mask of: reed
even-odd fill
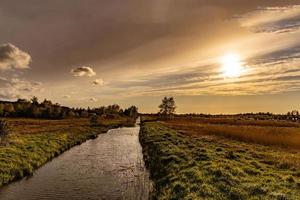
[[[283,146],[281,147],[300,149],[300,128],[297,127],[298,123],[292,123],[293,127],[288,121],[284,127],[284,122],[274,122],[273,126],[260,122],[251,122],[251,126],[245,123],[242,126],[240,123],[236,124],[221,123],[217,124],[215,122],[211,123],[203,123],[202,121],[194,120],[182,120],[167,121],[165,122],[167,126],[180,130],[188,134],[213,135],[220,136],[241,141],[254,143],[266,145],[270,145]],[[281,124],[278,126],[276,125]]]

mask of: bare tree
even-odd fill
[[[175,101],[173,97],[165,97],[162,99],[162,103],[159,106],[160,112],[159,110],[159,114],[163,117],[170,118],[175,114],[176,106]]]

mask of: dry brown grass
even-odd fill
[[[300,129],[300,123],[290,122],[291,121],[277,120],[260,120],[250,119],[246,119],[235,117],[228,117],[224,118],[218,117],[207,118],[203,117],[196,118],[192,117],[191,118],[185,117],[177,117],[177,118],[173,120],[177,122],[183,121],[187,121],[195,123],[208,124],[230,125],[241,126],[267,126],[286,127],[299,127]]]
[[[65,132],[72,132],[75,128],[76,130],[80,129],[84,129],[89,128],[90,124],[90,122],[88,118],[77,118],[73,119],[55,120],[38,119],[18,118],[8,118],[6,119],[9,124],[12,133],[15,134],[32,134],[51,133],[67,131]],[[110,126],[122,124],[126,125],[130,125],[130,123],[134,124],[134,122],[131,122],[130,119],[125,118],[107,119],[103,118],[99,118],[99,124],[102,126]]]
[[[257,121],[252,121],[251,124],[253,125],[241,125],[240,123],[234,124],[228,124],[226,120],[222,123],[217,124],[213,122],[214,123],[208,123],[208,119],[204,124],[202,120],[197,120],[181,119],[179,120],[172,120],[164,122],[169,126],[187,134],[212,135],[221,136],[226,138],[233,139],[246,142],[255,143],[266,145],[274,145],[297,149],[300,149],[300,129],[295,122],[293,128],[288,121],[286,125],[284,125],[284,122],[277,122],[272,126],[268,125],[267,127],[265,122]],[[218,118],[219,122],[222,121]],[[279,123],[279,126],[275,125]]]
[[[73,129],[82,127],[90,125],[89,124],[89,120],[87,119],[76,119],[54,120],[50,120],[28,119],[16,118],[7,119],[7,120],[11,128],[11,132],[14,134],[37,134],[53,132],[68,130],[68,132]]]

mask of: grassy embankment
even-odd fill
[[[109,129],[122,126],[132,126],[135,122],[126,118],[121,118],[117,119],[99,119],[99,126],[90,127],[89,119],[50,120],[22,119],[7,119],[11,129],[11,134],[0,143],[0,186],[1,186],[10,182],[32,174],[34,170],[65,151],[76,145],[80,144],[88,139],[96,138],[99,133],[105,132]]]
[[[269,199],[300,199],[300,153],[296,150],[289,149],[289,144],[285,144],[286,148],[278,147],[276,136],[282,137],[279,132],[270,137],[271,131],[264,130],[263,127],[251,126],[246,126],[248,131],[242,131],[243,127],[239,126],[240,132],[231,125],[226,126],[223,124],[216,129],[217,124],[202,124],[203,129],[198,127],[199,123],[180,122],[175,120],[167,122],[146,122],[142,125],[140,137],[147,166],[150,168],[151,175],[155,184],[155,188],[154,199]],[[242,135],[251,133],[253,131],[261,131],[263,135],[267,135],[275,142],[268,145],[260,145],[255,142],[263,143],[260,137],[256,140],[247,141],[245,137],[237,137],[237,135]],[[265,129],[274,128],[270,126],[264,126]],[[255,132],[255,136],[259,136],[259,132]],[[227,134],[220,134],[223,132]]]

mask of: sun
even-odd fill
[[[228,53],[221,58],[222,72],[225,77],[233,78],[238,77],[240,77],[244,69],[243,64],[241,60],[241,59],[240,55],[233,53]]]

